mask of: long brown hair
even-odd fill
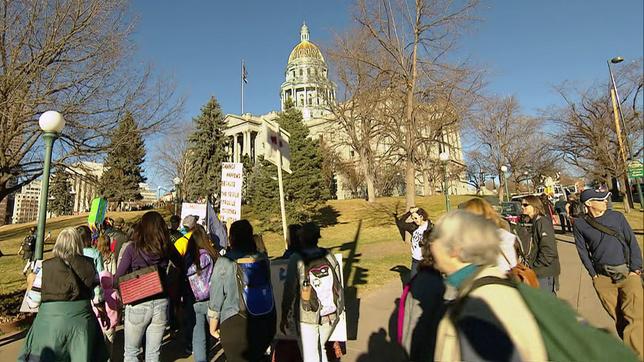
[[[252,226],[248,220],[243,219],[233,222],[230,228],[229,237],[230,246],[232,250],[237,250],[248,254],[252,254],[257,253],[257,247],[254,240],[253,235],[253,230]]]
[[[149,211],[142,216],[141,220],[136,226],[132,236],[132,241],[136,249],[143,252],[147,255],[152,256],[164,257],[168,255],[168,247],[170,238],[167,226],[162,216],[157,211]]]
[[[204,249],[212,259],[214,264],[214,262],[219,255],[213,246],[209,237],[202,225],[196,224],[188,241],[187,245],[186,254],[191,256],[192,261],[196,266],[198,274],[202,269],[200,262],[200,250]]]
[[[536,214],[543,216],[545,216],[546,215],[545,208],[540,198],[536,196],[532,195],[528,195],[522,199],[522,202],[524,202],[528,204],[534,208]]]
[[[111,244],[110,239],[104,232],[100,232],[100,233],[97,239],[97,248],[101,255],[103,259],[103,260],[107,260],[110,256],[112,253],[111,248]]]
[[[507,222],[501,218],[501,217],[494,209],[489,202],[483,199],[479,198],[473,198],[462,204],[461,208],[466,211],[470,212],[474,214],[480,215],[493,222],[498,226],[496,227],[509,231],[509,226]]]

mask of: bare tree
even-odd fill
[[[42,174],[42,149],[41,132],[38,126],[38,117],[43,111],[54,109],[65,115],[66,125],[55,152],[56,164],[99,155],[104,152],[110,135],[126,111],[131,112],[144,134],[156,131],[162,125],[175,118],[183,102],[174,95],[174,84],[153,76],[150,68],[136,67],[132,61],[133,45],[129,39],[133,26],[131,15],[126,12],[127,0],[44,0],[40,1],[20,0],[5,0],[0,3],[0,144],[4,151],[0,153],[0,200]]]
[[[379,117],[382,109],[381,105],[383,101],[383,84],[382,74],[362,61],[378,52],[373,45],[373,41],[365,30],[360,28],[349,31],[346,35],[336,37],[333,48],[328,53],[336,74],[336,78],[340,86],[340,96],[337,101],[327,100],[326,104],[328,109],[334,117],[335,124],[339,129],[332,141],[335,147],[349,146],[358,156],[361,172],[367,187],[368,202],[376,202],[376,191],[375,182],[376,172],[375,168],[377,150],[382,133],[382,123]]]
[[[190,166],[188,162],[188,144],[187,135],[191,133],[194,125],[190,122],[175,125],[171,131],[164,131],[161,138],[157,142],[154,147],[154,153],[153,160],[155,164],[157,175],[167,184],[173,184],[174,177],[179,177],[185,183],[187,179],[185,176],[189,172]]]
[[[388,98],[385,104],[389,110],[387,118],[392,143],[405,164],[406,206],[410,207],[415,203],[416,165],[419,146],[425,142],[437,142],[430,137],[424,137],[420,125],[432,117],[421,117],[419,105],[424,94],[431,94],[431,90],[439,89],[440,77],[444,70],[459,70],[441,63],[441,59],[452,50],[461,28],[471,19],[470,12],[478,4],[476,0],[457,2],[446,0],[392,0],[373,1],[359,0],[355,19],[367,32],[381,51],[382,57],[372,57],[361,60],[388,78],[387,88]],[[432,110],[441,120],[451,112],[444,109]],[[425,103],[437,108],[452,105],[448,103]]]
[[[567,82],[555,88],[564,101],[564,106],[554,109],[547,115],[558,128],[554,134],[558,139],[556,148],[562,155],[565,161],[580,168],[592,178],[602,180],[610,184],[610,177],[623,178],[627,171],[620,157],[610,96],[608,92],[609,85],[606,81],[582,89],[574,87]],[[624,116],[625,133],[633,156],[637,159],[642,154],[642,138],[644,129],[641,98],[643,83],[641,60],[620,68],[616,75]]]

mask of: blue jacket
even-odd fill
[[[616,238],[606,234],[594,228],[582,218],[576,218],[573,227],[576,246],[582,262],[592,278],[596,275],[595,265],[599,264],[604,265],[618,265],[627,263],[621,241]],[[635,234],[625,218],[621,213],[611,210],[607,210],[602,216],[595,218],[595,221],[609,228],[619,232],[623,235],[630,248],[630,271],[642,270],[642,258],[640,249]]]

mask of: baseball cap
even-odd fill
[[[611,195],[611,192],[607,191],[602,191],[598,189],[587,189],[582,192],[580,196],[580,200],[583,204],[584,203],[588,201],[596,200],[597,201],[604,200]]]

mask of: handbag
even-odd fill
[[[143,268],[137,270],[122,276],[119,279],[119,288],[122,303],[126,305],[136,303],[157,295],[163,293],[164,289],[158,266],[151,266],[146,262],[147,267]]]
[[[519,282],[523,283],[535,288],[539,288],[539,282],[535,272],[522,261],[518,261],[516,265],[510,269],[508,273],[511,277]],[[509,265],[511,265],[510,261],[504,253],[503,250],[499,249],[500,252]],[[522,260],[526,259],[521,251],[520,256]]]

